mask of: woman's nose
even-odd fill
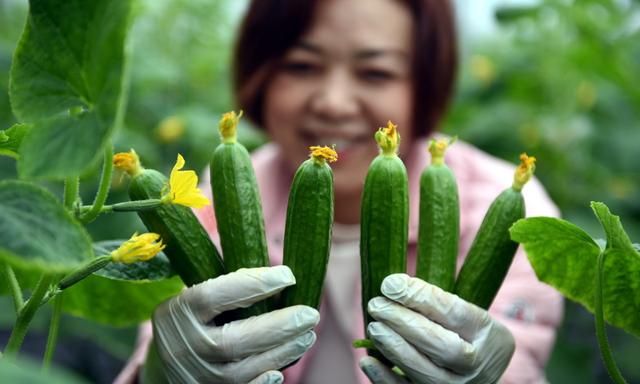
[[[359,106],[355,88],[353,82],[350,81],[348,74],[340,71],[335,71],[327,75],[323,80],[319,82],[318,87],[311,101],[311,107],[313,111],[322,117],[328,119],[342,119],[350,117],[357,113]]]

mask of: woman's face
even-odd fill
[[[308,156],[308,147],[314,145],[334,145],[340,158],[333,164],[336,198],[360,195],[369,164],[378,153],[374,138],[375,131],[389,120],[396,124],[402,137],[401,152],[408,147],[411,136],[411,112],[413,108],[411,75],[413,22],[409,9],[397,0],[321,0],[310,30],[285,55],[274,77],[267,86],[264,108],[265,125],[272,139],[282,147],[289,166],[295,170]]]

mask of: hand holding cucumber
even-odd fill
[[[376,297],[368,302],[368,312],[376,321],[369,324],[367,332],[377,349],[405,373],[412,383],[496,383],[506,369],[516,346],[513,337],[506,327],[493,320],[485,310],[422,280],[403,274],[393,274],[384,279],[381,288],[384,297]],[[363,370],[374,383],[406,383],[406,379],[391,370],[371,357],[365,357],[360,363]]]
[[[282,374],[276,370],[296,360],[313,345],[316,337],[312,329],[319,322],[319,313],[309,306],[298,305],[276,310],[257,316],[228,323],[223,326],[216,326],[212,320],[222,312],[238,308],[244,308],[279,292],[286,287],[295,284],[295,279],[290,269],[284,266],[243,269],[192,286],[179,295],[163,303],[156,309],[153,317],[154,341],[162,368],[169,382],[277,383],[282,381]]]

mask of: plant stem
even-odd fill
[[[49,330],[45,352],[43,360],[43,370],[47,371],[50,367],[52,359],[54,354],[57,341],[60,321],[62,310],[63,295],[61,293],[55,297],[53,305],[53,311],[51,317]]]
[[[113,159],[113,145],[110,143],[105,146],[102,172],[97,193],[92,206],[89,211],[82,215],[80,219],[83,224],[89,223],[96,219],[99,214],[100,214],[108,195],[110,187],[113,168],[112,157]]]
[[[19,283],[12,268],[8,264],[4,264],[3,267],[6,276],[6,280],[13,298],[16,315],[21,311],[24,306],[24,299],[22,295],[22,291],[20,287]]]
[[[604,267],[605,251],[602,251],[598,257],[597,265],[596,278],[595,307],[595,318],[596,334],[599,346],[604,363],[611,378],[616,384],[625,384],[627,383],[618,368],[613,357],[606,333],[606,327],[604,318],[603,299],[603,289]]]
[[[68,210],[72,210],[74,204],[77,199],[79,191],[79,177],[70,177],[65,180],[64,189],[64,197],[63,204]]]
[[[355,348],[375,349],[375,345],[372,340],[368,339],[357,339],[352,342],[352,346]]]
[[[152,210],[164,204],[161,199],[147,199],[145,200],[140,200],[117,203],[112,205],[103,205],[100,210],[100,213],[123,212],[128,212],[141,211]],[[92,206],[82,206],[80,211],[88,211],[92,209]]]
[[[15,325],[12,331],[5,349],[5,355],[15,357],[20,349],[29,326],[40,304],[52,281],[53,276],[49,274],[43,274],[37,284],[30,298],[22,309],[18,314]]]

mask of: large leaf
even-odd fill
[[[93,257],[93,252],[90,238],[82,226],[70,215],[53,195],[46,190],[31,183],[10,180],[0,182],[0,259],[19,268],[37,272],[65,272],[77,267]]]
[[[517,221],[510,229],[511,239],[522,244],[538,278],[542,281],[553,286],[569,298],[583,304],[593,311],[594,287],[596,272],[597,258],[600,252],[600,246],[584,231],[570,222],[560,219],[548,217],[534,217]]]
[[[16,158],[18,157],[18,150],[23,138],[30,129],[29,125],[25,124],[16,124],[8,129],[0,131],[0,155],[4,155]]]
[[[601,252],[605,252],[603,301],[605,318],[610,324],[622,328],[636,336],[640,336],[640,254],[635,250],[621,226],[618,217],[611,214],[604,204],[596,203],[593,207],[607,234],[606,248],[602,247],[584,231],[570,222],[550,217],[537,217],[519,220],[510,229],[512,239],[522,244],[539,279],[557,289],[570,299],[580,303],[593,313],[594,309],[594,297],[597,266],[597,259]]]
[[[60,178],[80,174],[94,163],[101,152],[100,148],[107,142],[121,112],[125,59],[125,38],[130,22],[131,1],[85,0],[31,0],[28,19],[13,60],[11,71],[10,95],[13,111],[21,122],[33,124],[33,128],[25,137],[20,150],[21,157],[18,168],[22,177],[49,177]]]
[[[47,371],[42,370],[42,365],[31,360],[23,358],[18,360],[6,358],[0,358],[0,377],[3,383],[56,384],[80,384],[88,382],[74,374],[59,367],[53,367]]]
[[[112,263],[65,291],[63,305],[66,312],[105,324],[116,326],[122,326],[133,325],[150,318],[153,310],[158,304],[179,292],[184,286],[180,279],[172,272],[167,256],[161,253],[149,261],[130,264]],[[107,254],[120,245],[123,241],[108,241],[94,244],[95,253],[99,255]]]
[[[611,213],[605,204],[598,202],[592,202],[591,206],[606,233],[607,241],[605,252],[604,267],[603,297],[605,320],[614,325],[624,329],[640,337],[640,253],[636,250],[622,226],[619,217]]]

